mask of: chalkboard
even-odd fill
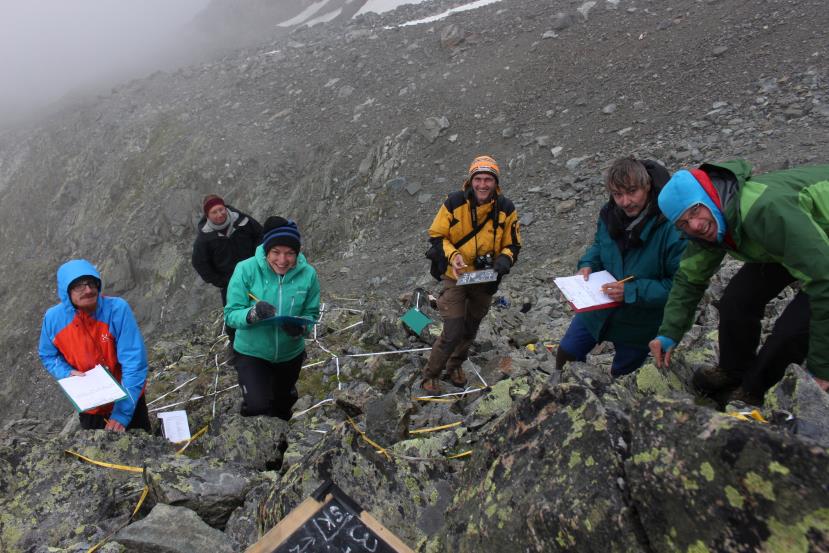
[[[352,500],[348,495],[331,482],[326,482],[275,526],[258,542],[249,548],[246,553],[313,553],[317,552],[356,553],[413,553],[410,548]]]

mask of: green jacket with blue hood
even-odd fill
[[[726,253],[739,260],[756,263],[779,263],[801,282],[804,291],[809,295],[811,310],[809,352],[807,362],[809,371],[822,379],[829,379],[829,237],[829,165],[808,166],[752,176],[750,164],[742,159],[718,164],[703,164],[699,169],[707,174],[721,201],[722,209],[718,220],[720,231],[717,245],[691,239],[680,263],[666,307],[659,334],[679,342],[694,320],[696,308],[708,285],[710,278],[717,272]],[[673,224],[694,203],[706,204],[711,201],[703,191],[704,198],[681,197],[685,190],[679,191],[668,183],[659,198],[660,208]]]
[[[248,323],[246,318],[249,311],[256,303],[248,294],[274,305],[278,316],[295,316],[315,320],[319,319],[320,288],[316,272],[301,252],[297,257],[297,264],[283,276],[276,274],[267,262],[263,246],[256,247],[254,256],[237,264],[227,288],[227,303],[224,309],[226,325],[237,329],[233,349],[242,354],[258,358],[274,363],[278,363],[290,360],[301,354],[305,347],[304,336],[292,337],[279,326],[266,322]]]

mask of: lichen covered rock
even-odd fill
[[[829,453],[824,449],[756,421],[746,422],[685,401],[647,399],[633,412],[631,456],[625,464],[632,498],[654,551],[807,551],[829,543],[829,485],[825,479],[829,467]]]

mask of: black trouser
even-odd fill
[[[150,433],[151,429],[147,405],[144,394],[142,394],[137,403],[132,419],[126,428],[127,430],[140,429]],[[105,429],[107,416],[98,415],[83,413],[79,413],[80,426],[84,429]]]
[[[229,340],[229,344],[232,352],[233,350],[233,345],[235,337],[236,329],[229,326],[225,323],[224,326],[225,331],[228,336]],[[227,301],[227,289],[226,287],[220,289],[220,291],[222,302],[223,309],[226,305]],[[223,315],[223,321],[224,319],[224,313]]]
[[[780,264],[746,263],[728,283],[721,299],[719,308],[720,316],[719,327],[720,367],[727,371],[743,376],[742,388],[746,391],[759,397],[780,380],[790,363],[802,364],[808,352],[810,311],[809,296],[801,290],[788,305],[776,322],[772,331],[758,352],[762,321],[766,305],[787,286],[797,280]]]
[[[243,397],[241,412],[242,416],[253,416],[262,415],[279,417],[284,420],[290,420],[292,414],[291,409],[299,397],[295,385],[299,377],[301,366],[306,357],[304,350],[300,355],[288,361],[277,363],[272,363],[262,359],[242,354],[237,352],[234,363]]]

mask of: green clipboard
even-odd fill
[[[292,324],[298,326],[312,326],[316,324],[316,321],[302,317],[284,315],[282,316],[277,315],[273,317],[259,321],[263,324],[278,326],[284,324]]]
[[[406,312],[400,319],[403,323],[415,333],[419,335],[425,327],[433,322],[431,319],[417,309],[413,307]]]

